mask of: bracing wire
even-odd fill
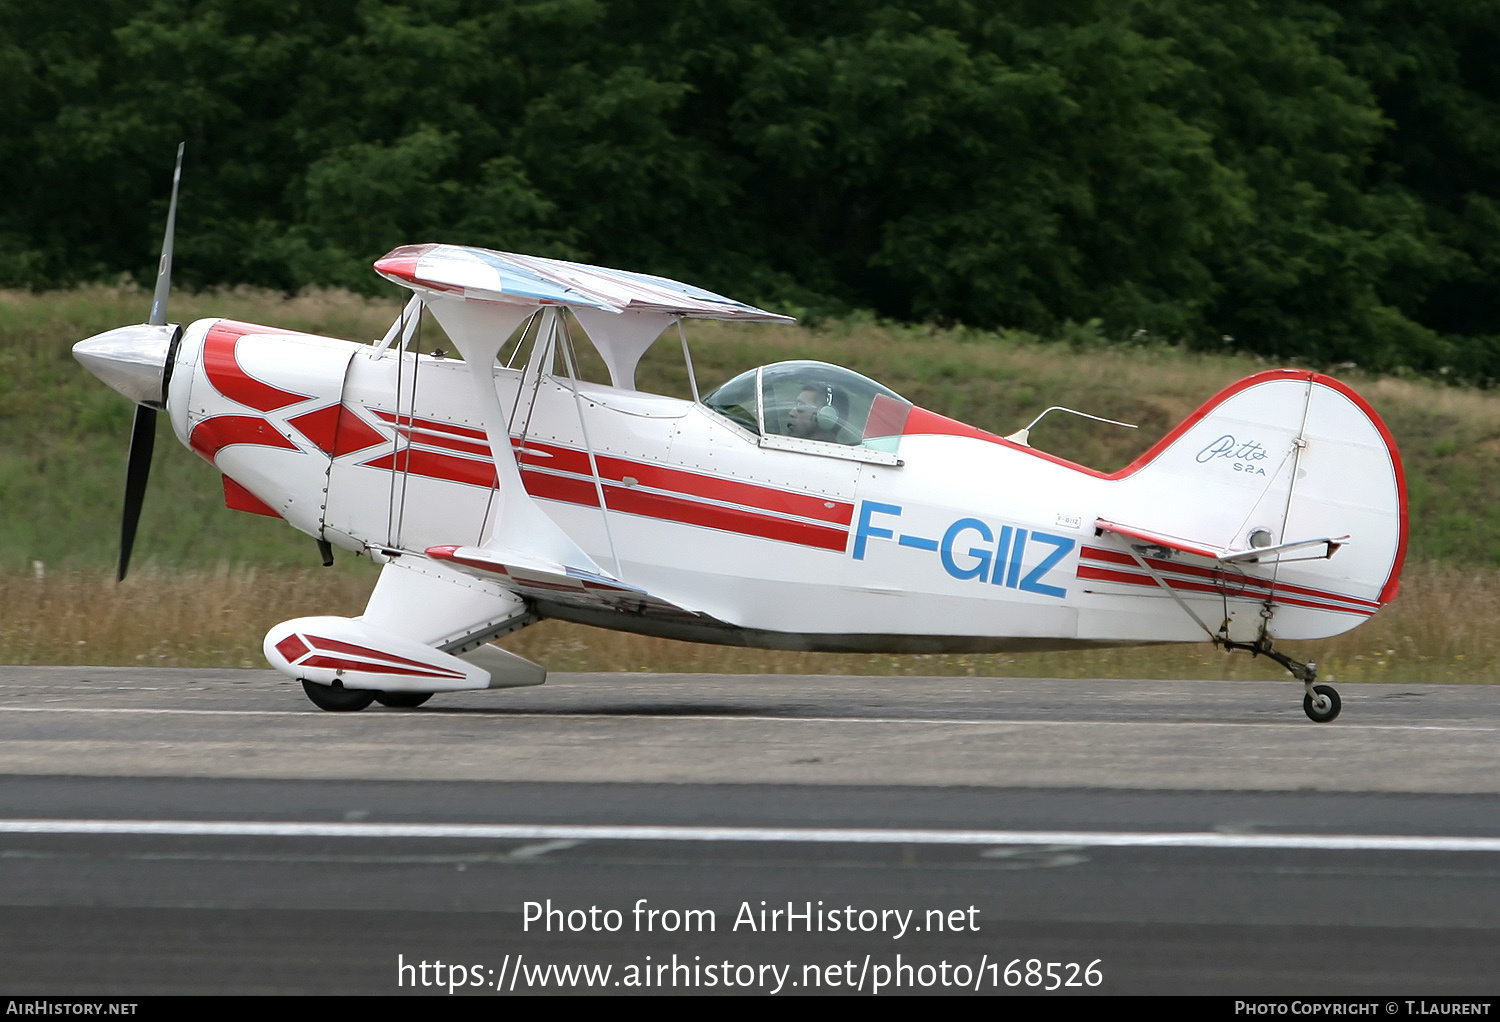
[[[681,317],[679,317],[676,322],[684,356],[692,395],[694,403],[700,403],[700,396],[694,368]]]
[[[404,523],[404,514],[410,475],[412,456],[411,446],[415,431],[415,411],[421,354],[420,350],[421,320],[421,312],[419,308],[413,331],[413,358],[412,391],[410,403],[408,407],[408,423],[406,455],[402,470],[401,498],[396,528],[397,532],[395,545],[400,548]],[[397,430],[399,435],[400,427],[399,406],[397,416]],[[397,356],[404,361],[405,353],[404,348]]]
[[[621,564],[612,535],[608,514],[608,508],[596,457],[591,444],[578,385],[575,354],[571,332],[567,327],[565,319],[560,311],[558,318],[565,365],[573,394],[578,417],[598,499],[606,537],[615,569],[616,578],[622,578]]]
[[[402,339],[402,344],[397,349],[396,372],[396,382],[394,400],[394,409],[395,415],[391,472],[388,502],[387,543],[395,546],[397,542],[396,507],[396,485],[397,467],[400,462],[402,437],[400,427],[400,414],[404,359],[402,355],[406,334],[406,323],[411,307],[409,302],[402,310],[400,318],[401,329],[399,335]]]

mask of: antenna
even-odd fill
[[[1054,411],[1060,411],[1096,421],[1132,429],[1139,428],[1134,424],[1109,419],[1062,406],[1051,406],[1043,411],[1024,428],[1004,438],[1020,445],[1029,446],[1029,433],[1045,416]]]

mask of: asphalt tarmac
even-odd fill
[[[556,674],[541,688],[437,697],[419,710],[324,714],[272,672],[0,667],[0,994],[304,993],[741,992],[982,993],[1168,993],[1415,996],[1500,994],[1500,689],[1481,686],[1343,685],[1344,715],[1328,726],[1305,720],[1297,684],[1258,683]]]

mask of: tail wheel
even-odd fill
[[[385,706],[395,708],[416,708],[430,699],[433,693],[427,692],[383,692],[375,693],[374,699]]]
[[[325,711],[340,712],[358,711],[367,707],[377,696],[376,692],[369,690],[346,689],[341,686],[329,686],[303,680],[302,685],[307,696],[314,704]]]
[[[1341,709],[1341,700],[1335,689],[1327,685],[1314,685],[1310,693],[1304,695],[1304,711],[1312,721],[1320,723],[1330,722],[1338,716]]]

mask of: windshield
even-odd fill
[[[704,404],[735,422],[758,433],[828,443],[893,450],[912,405],[891,390],[851,370],[817,361],[793,361],[773,364],[738,375],[703,398]],[[757,377],[760,399],[757,403]]]
[[[703,404],[740,425],[755,432],[760,432],[757,415],[755,384],[758,370],[752,369],[735,377],[702,398]]]

